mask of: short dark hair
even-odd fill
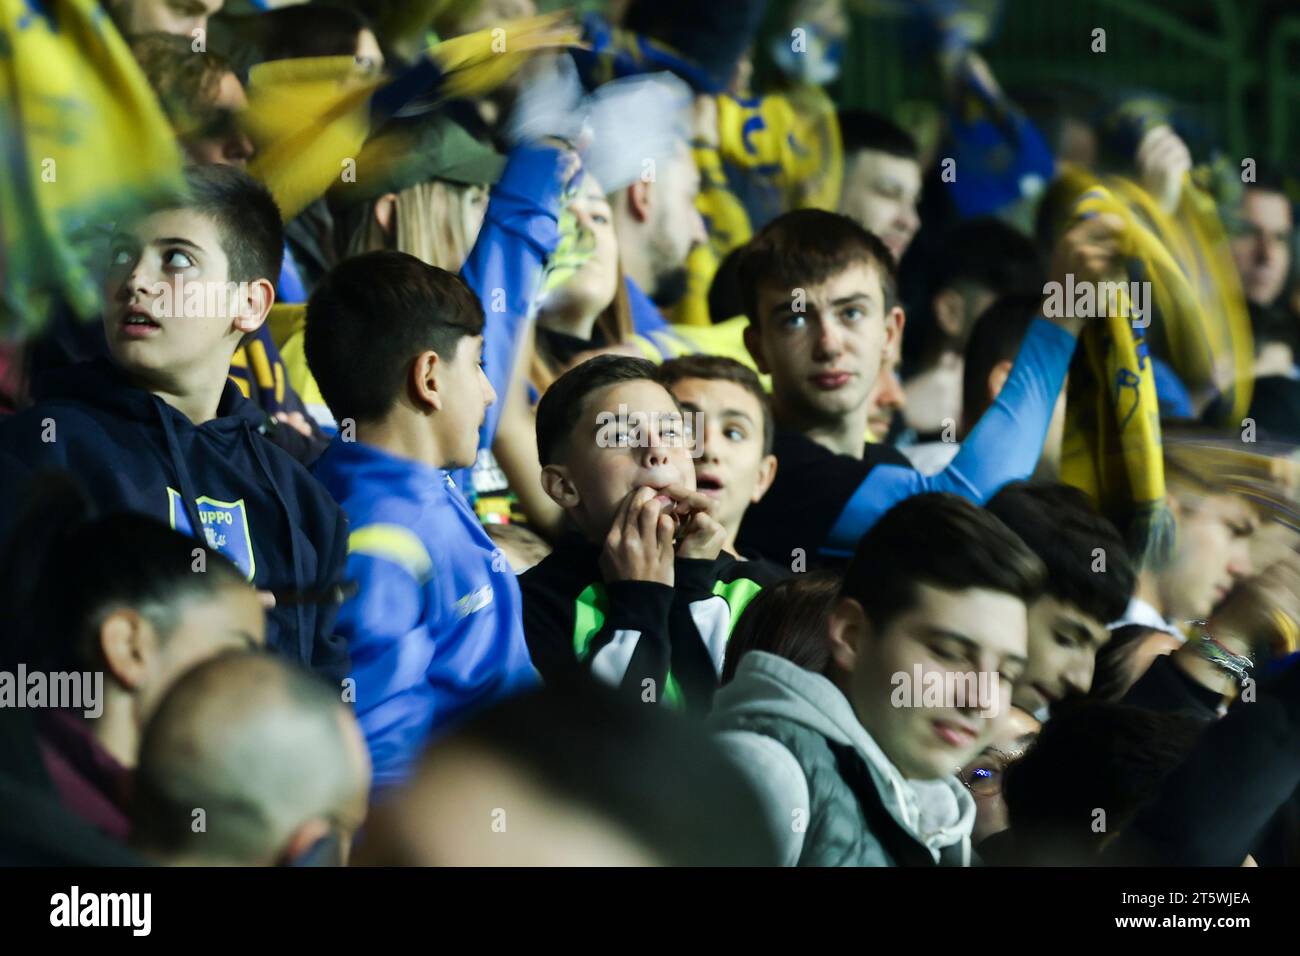
[[[307,304],[304,347],[308,364],[324,399],[337,420],[376,421],[383,418],[397,401],[414,357],[429,349],[450,362],[462,337],[480,335],[485,318],[480,302],[459,276],[398,251],[373,251],[344,260],[323,276]]]
[[[539,797],[618,830],[624,837],[668,865],[765,866],[777,862],[776,848],[753,787],[712,738],[693,723],[658,707],[646,707],[589,678],[581,678],[561,692],[552,686],[514,695],[484,711],[426,750],[406,787],[410,796],[384,801],[367,822],[368,836],[355,861],[359,865],[424,865],[433,862],[410,837],[403,802],[420,807],[428,802],[421,797],[449,764],[467,754],[487,754],[532,784]]]
[[[20,506],[0,557],[0,663],[19,662],[51,671],[103,669],[103,658],[97,635],[103,618],[116,607],[138,609],[165,640],[176,627],[187,602],[218,597],[224,588],[249,587],[246,577],[228,558],[199,541],[143,514],[124,512],[97,515],[78,478],[67,471],[33,472],[20,493]]]
[[[799,574],[764,588],[750,602],[740,616],[726,647],[721,683],[726,684],[733,679],[742,657],[751,651],[764,651],[784,658],[804,669],[825,676],[831,662],[831,651],[827,631],[827,623],[841,584],[839,576],[826,570]]]
[[[1204,723],[1190,716],[1104,702],[1081,702],[1052,717],[1023,757],[1008,767],[1002,791],[1017,844],[1024,842],[1032,853],[1045,857],[1035,862],[1084,863],[1096,857],[1106,836],[1120,831],[1134,819],[1141,808],[1155,798],[1165,777],[1184,761],[1204,729]],[[1092,825],[1095,808],[1106,808],[1106,829],[1099,834]]]
[[[942,236],[940,248],[929,270],[927,290],[930,294],[964,283],[979,285],[1002,295],[1042,293],[1045,277],[1040,255],[1031,238],[1016,228],[991,217],[982,217],[957,223]]]
[[[972,328],[964,349],[962,400],[963,431],[970,430],[991,404],[988,394],[988,378],[994,367],[1005,361],[1014,361],[1033,319],[1041,313],[1042,305],[1041,295],[1013,295],[1000,297],[978,317]]]
[[[745,313],[753,324],[759,324],[758,293],[760,286],[784,286],[791,289],[820,283],[858,263],[872,264],[878,271],[887,310],[897,301],[897,269],[892,255],[880,239],[846,216],[817,209],[799,209],[779,216],[762,229],[743,249],[737,267]]]
[[[755,397],[759,403],[763,419],[763,450],[765,455],[772,453],[775,426],[768,395],[764,390],[760,379],[752,369],[733,359],[723,356],[697,354],[680,356],[663,363],[656,368],[656,380],[670,389],[672,385],[684,379],[691,378],[732,382],[740,386]]]
[[[839,111],[838,118],[844,155],[847,157],[858,151],[867,150],[877,151],[901,158],[919,161],[919,151],[914,137],[896,123],[879,113],[861,109],[844,109]]]
[[[739,261],[744,247],[742,244],[731,250],[719,263],[709,287],[707,298],[707,302],[710,321],[715,324],[745,314],[745,303],[741,290],[738,272]]]
[[[1001,489],[986,506],[1037,555],[1047,568],[1046,592],[1058,599],[1069,603],[1104,625],[1123,617],[1136,583],[1136,573],[1120,534],[1113,524],[1100,514],[1082,490],[1056,482],[1014,482]],[[1105,559],[1104,572],[1094,571],[1096,549],[1101,549]]]
[[[841,595],[859,602],[875,630],[884,631],[895,617],[916,605],[918,583],[948,590],[979,588],[1013,595],[1029,605],[1042,591],[1045,569],[1038,557],[1009,529],[991,513],[952,493],[927,493],[909,497],[889,510],[860,540],[844,577]]]
[[[283,255],[283,224],[278,206],[267,188],[245,172],[229,165],[204,165],[186,168],[185,175],[187,194],[178,207],[195,211],[212,218],[217,224],[222,246],[229,262],[229,279],[234,282],[250,282],[261,278],[278,283]]]
[[[571,368],[554,381],[542,396],[536,409],[536,431],[540,464],[544,465],[557,463],[567,452],[568,441],[584,413],[585,400],[596,391],[615,384],[640,380],[658,381],[654,364],[645,359],[616,355],[600,355]]]

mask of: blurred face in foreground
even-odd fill
[[[663,863],[651,849],[640,844],[630,833],[588,806],[577,804],[548,788],[527,772],[488,750],[470,743],[447,744],[429,756],[410,785],[375,809],[354,860],[357,865],[444,866],[655,866]]]

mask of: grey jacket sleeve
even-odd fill
[[[749,731],[725,731],[716,735],[717,742],[739,768],[759,797],[767,823],[779,850],[779,857],[783,866],[797,866],[802,851],[805,832],[810,819],[810,794],[806,778],[794,755],[783,745],[770,737]]]

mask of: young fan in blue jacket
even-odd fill
[[[73,472],[100,513],[124,510],[143,513],[197,537],[232,560],[275,607],[267,615],[267,645],[333,679],[347,674],[346,644],[333,636],[333,593],[341,582],[346,543],[346,521],[340,509],[306,470],[267,438],[268,417],[228,380],[231,357],[244,339],[261,328],[272,305],[283,247],[280,213],[266,188],[231,166],[207,166],[187,170],[188,197],[118,229],[112,241],[103,322],[110,357],[66,367],[34,383],[35,406],[0,424],[0,526],[12,526],[27,481],[47,469]]]
[[[313,470],[348,514],[351,523],[347,576],[361,588],[341,609],[337,630],[347,641],[352,658],[356,711],[370,748],[376,788],[400,782],[429,737],[477,708],[537,681],[523,637],[520,590],[508,561],[497,551],[449,473],[474,461],[481,423],[497,395],[482,368],[484,310],[463,280],[405,253],[383,251],[346,259],[325,276],[308,302],[304,345],[309,367],[341,430]]]

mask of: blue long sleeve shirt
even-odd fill
[[[834,453],[797,432],[778,428],[774,450],[778,460],[777,477],[765,497],[747,511],[736,542],[743,549],[755,550],[773,562],[787,563],[801,554],[810,561],[851,557],[859,539],[889,508],[913,494],[936,491],[957,493],[981,504],[1007,482],[1029,477],[1039,459],[1055,403],[1066,376],[1075,345],[1074,335],[1043,319],[1035,319],[1027,332],[1013,368],[999,396],[962,443],[961,450],[945,470],[931,477],[916,471],[898,450],[886,445],[868,445],[863,459]]]
[[[483,361],[485,373],[499,399],[489,408],[480,432],[478,449],[491,449],[518,361],[521,345],[530,320],[536,291],[546,261],[559,243],[558,219],[563,185],[559,174],[563,155],[557,147],[522,145],[512,149],[500,180],[493,186],[479,236],[459,274],[479,298],[485,313]],[[471,469],[462,469],[453,475],[456,484],[468,498],[473,496]]]
[[[497,550],[446,471],[394,456],[374,446],[335,439],[313,471],[350,518],[346,577],[359,585],[359,592],[341,607],[335,628],[350,650],[356,712],[371,754],[376,789],[401,781],[427,741],[475,710],[538,681],[523,636],[521,591],[507,559]]]

